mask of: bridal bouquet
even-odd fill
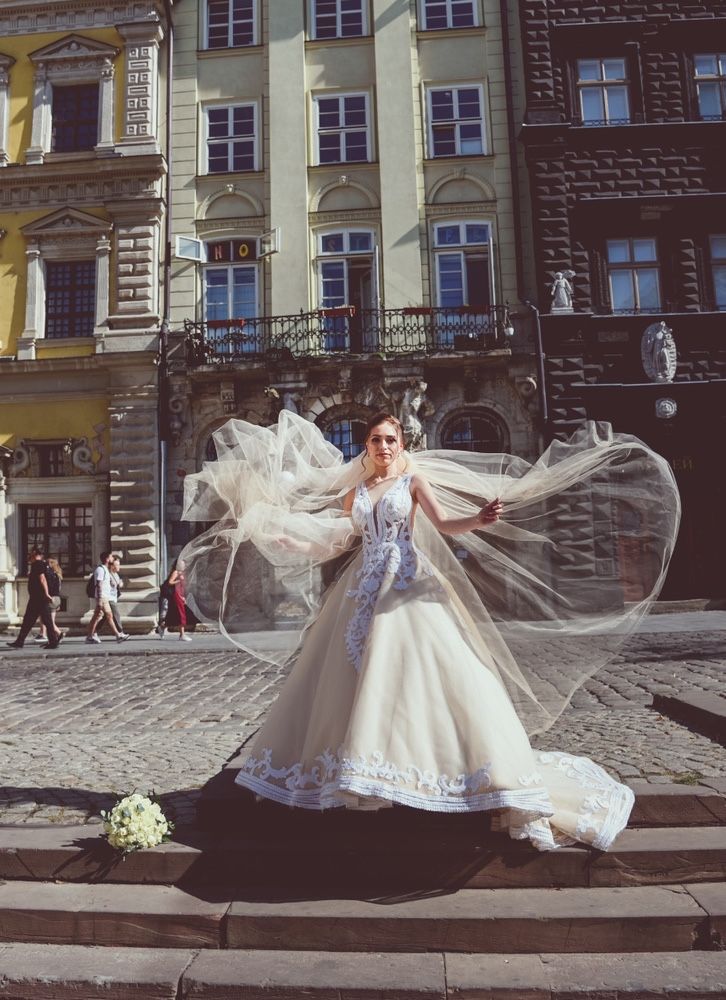
[[[104,822],[104,830],[111,846],[120,850],[125,854],[143,848],[153,847],[169,840],[174,827],[172,823],[166,819],[159,805],[148,796],[133,793],[120,799],[110,811],[101,810],[101,816]]]

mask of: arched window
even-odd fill
[[[471,411],[460,411],[448,420],[442,431],[442,446],[449,449],[487,453],[499,453],[505,450],[505,434],[501,423],[496,415],[485,410],[473,410]]]
[[[341,451],[345,459],[349,461],[358,456],[363,449],[365,440],[366,424],[363,420],[357,419],[344,418],[335,420],[327,425],[323,431],[325,438]]]

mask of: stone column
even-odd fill
[[[99,96],[99,123],[100,131],[99,140],[95,148],[97,152],[103,155],[110,155],[115,151],[114,138],[114,66],[111,59],[105,59],[100,75]]]
[[[43,279],[40,249],[37,243],[31,243],[26,250],[26,313],[25,328],[17,343],[17,355],[19,360],[33,360],[35,356],[35,347],[37,338],[42,334],[39,328],[39,313],[42,300],[42,283]]]
[[[158,275],[160,202],[140,204],[109,204],[108,208],[114,219],[116,282],[116,300],[113,311],[108,318],[109,329],[147,328],[154,327],[158,322]]]
[[[110,426],[110,480],[109,489],[110,513],[109,546],[122,556],[125,586],[123,614],[129,627],[137,631],[149,631],[156,618],[158,603],[157,589],[158,537],[158,500],[159,492],[158,469],[157,401],[153,369],[143,370],[137,368],[120,373],[109,402]]]
[[[7,505],[6,500],[7,482],[4,472],[0,469],[0,625],[8,625],[11,620],[11,613],[13,609],[13,575],[11,571],[11,563],[6,531]]]
[[[26,164],[41,164],[50,145],[50,109],[52,94],[52,88],[47,73],[47,68],[42,64],[37,67],[34,84],[33,99],[33,110],[31,144],[26,151]]]
[[[6,166],[9,161],[7,148],[8,134],[8,123],[9,115],[8,104],[9,70],[15,61],[12,57],[0,54],[0,167]]]
[[[264,134],[268,136],[266,169],[269,177],[269,204],[273,206],[275,215],[269,220],[270,226],[282,226],[282,250],[270,257],[271,279],[271,315],[294,314],[309,307],[308,269],[309,260],[307,164],[308,158],[306,127],[307,110],[305,99],[305,39],[304,4],[291,0],[276,0],[267,5],[268,28],[269,34],[266,50],[268,63],[267,80],[269,95],[265,105],[270,120],[264,126]]]
[[[109,306],[109,276],[110,268],[109,263],[111,248],[111,243],[107,236],[103,236],[98,241],[96,247],[96,310],[94,328],[94,335],[98,338],[102,338],[108,329]],[[102,345],[98,344],[97,350]]]
[[[158,126],[159,43],[163,37],[163,30],[158,19],[146,22],[119,25],[118,30],[125,41],[125,77],[124,100],[125,112],[123,133],[117,151],[125,154],[138,153],[160,153]]]
[[[419,240],[410,236],[418,231],[420,222],[414,108],[414,53],[408,5],[398,5],[394,14],[389,0],[373,0],[375,31],[376,90],[377,100],[377,150],[380,167],[382,241],[387,250],[384,257],[381,294],[388,309],[424,303]]]

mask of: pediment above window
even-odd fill
[[[73,208],[64,208],[22,227],[22,231],[26,238],[38,240],[43,237],[79,236],[92,235],[96,237],[110,233],[113,224],[105,220]]]
[[[119,49],[105,43],[83,36],[73,34],[53,42],[29,55],[30,60],[37,65],[45,65],[49,67],[60,64],[66,64],[77,65],[81,63],[100,66],[107,60],[113,60],[119,53]]]

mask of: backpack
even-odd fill
[[[175,590],[175,586],[171,584],[166,580],[161,584],[160,589],[160,597],[164,600],[171,600],[174,594]]]
[[[86,593],[89,598],[95,598],[95,569],[91,574],[87,581],[86,586]]]
[[[54,597],[60,596],[61,582],[59,575],[47,564],[45,572],[49,596]]]

